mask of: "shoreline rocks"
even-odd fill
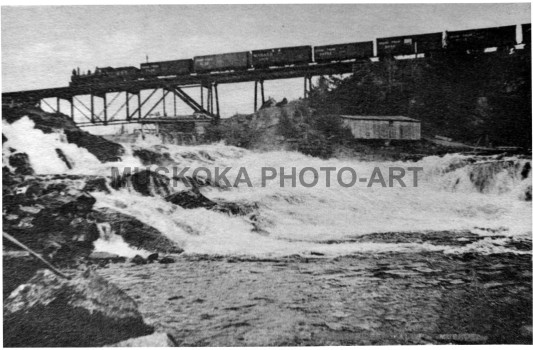
[[[154,333],[154,328],[146,324],[138,310],[136,302],[124,292],[91,270],[86,271],[75,276],[70,280],[59,277],[48,270],[39,270],[30,280],[13,291],[4,304],[4,345],[8,347],[30,347],[34,346],[45,347],[93,347],[116,343],[130,338],[148,335]]]

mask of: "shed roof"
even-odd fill
[[[399,121],[416,122],[420,122],[419,120],[403,116],[359,116],[345,115],[341,115],[339,116],[343,119],[362,120],[366,120],[387,121]]]

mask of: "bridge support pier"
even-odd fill
[[[312,89],[312,76],[305,76],[304,79],[304,98],[308,98]]]
[[[105,92],[102,97],[103,99],[103,105],[104,121],[104,125],[107,125],[108,120],[107,115],[107,95]]]
[[[163,89],[163,95],[162,99],[163,109],[163,114],[166,118],[167,115],[166,108],[166,95],[167,95],[169,91],[167,89]]]
[[[90,99],[90,111],[91,115],[90,120],[91,118],[91,123],[94,123],[95,121],[94,104],[94,96],[91,92]]]
[[[70,116],[73,121],[74,121],[74,107],[75,109],[74,102],[74,96],[73,96],[69,99],[70,105]]]
[[[220,117],[219,97],[218,92],[218,85],[216,82],[214,85],[215,97],[216,105],[216,109],[215,122],[218,124]]]
[[[261,102],[262,100],[261,107],[266,101],[265,102],[264,85],[264,80],[254,81],[254,111],[255,113],[258,109],[258,102],[257,104],[258,96],[258,85],[260,85],[261,93]]]

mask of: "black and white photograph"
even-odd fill
[[[295,3],[48,5],[6,3],[1,5],[2,173],[2,233],[3,347],[254,347],[533,344],[532,305],[532,126],[531,3]]]

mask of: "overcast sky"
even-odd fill
[[[530,3],[515,4],[399,4],[287,5],[217,5],[105,6],[7,7],[2,7],[2,91],[11,91],[63,86],[68,84],[72,68],[79,67],[83,72],[96,66],[137,66],[149,56],[150,61],[190,58],[197,55],[297,45],[316,45],[371,40],[378,37],[516,24],[530,23]]]

